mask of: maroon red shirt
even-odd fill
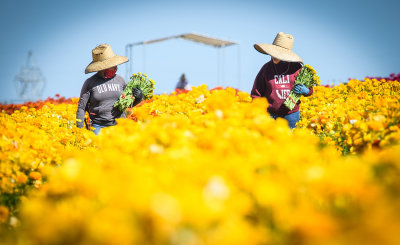
[[[251,93],[251,98],[262,97],[266,97],[269,103],[268,112],[275,115],[280,116],[284,116],[298,111],[299,109],[300,99],[292,110],[290,110],[282,103],[285,101],[293,87],[295,79],[297,75],[302,67],[300,63],[294,62],[289,62],[281,61],[277,64],[274,64],[272,60],[264,65],[260,70],[255,79]],[[312,86],[309,90],[309,92],[306,96],[310,96],[313,92]]]

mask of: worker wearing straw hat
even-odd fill
[[[263,97],[267,98],[269,103],[268,112],[270,113],[271,117],[275,119],[279,117],[283,118],[287,120],[290,128],[294,128],[299,118],[299,108],[300,100],[291,111],[283,104],[292,89],[296,93],[306,96],[310,96],[313,92],[312,87],[308,88],[302,84],[298,84],[293,88],[296,76],[302,67],[302,59],[292,51],[294,37],[292,35],[281,32],[279,32],[276,36],[272,44],[266,44],[260,43],[254,45],[255,49],[261,53],[266,54],[271,56],[271,60],[263,65],[255,79],[251,93],[252,98]]]
[[[110,45],[106,44],[102,44],[92,50],[92,62],[85,68],[85,74],[96,72],[96,73],[85,81],[82,87],[76,115],[77,127],[81,128],[84,126],[85,112],[88,111],[89,115],[89,122],[85,123],[88,129],[93,129],[94,133],[98,134],[101,128],[114,125],[116,124],[116,118],[125,117],[123,113],[113,106],[116,101],[118,100],[126,86],[125,80],[120,76],[116,74],[117,66],[126,62],[128,62],[128,58],[123,56],[115,55]],[[136,97],[134,106],[144,97],[140,89],[134,89],[133,94]]]

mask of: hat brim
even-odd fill
[[[86,68],[85,70],[85,74],[92,73],[90,72],[95,72],[111,68],[112,67],[128,62],[129,60],[127,57],[123,56],[116,55],[104,61],[94,61],[89,64]]]
[[[269,44],[264,44],[260,43],[258,44],[254,44],[254,47],[258,52],[269,55],[283,61],[292,62],[298,62],[303,63],[302,59],[296,54],[292,51],[275,45]]]

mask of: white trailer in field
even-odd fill
[[[187,33],[185,34],[170,36],[166,37],[152,40],[138,42],[134,43],[130,43],[125,46],[125,53],[128,58],[132,61],[133,51],[133,47],[136,46],[143,45],[143,47],[146,45],[164,41],[172,39],[180,38],[182,39],[200,43],[214,47],[218,49],[218,53],[217,82],[223,82],[224,78],[225,51],[224,47],[225,48],[234,45],[238,45],[237,54],[237,59],[238,57],[237,63],[238,67],[237,69],[238,89],[240,86],[240,47],[238,42],[229,41],[215,38],[203,35],[192,33]],[[132,66],[132,62],[130,62],[126,69],[126,79],[129,80],[129,76],[131,75],[133,70]]]

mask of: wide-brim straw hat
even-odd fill
[[[266,54],[283,61],[294,62],[299,62],[303,63],[302,59],[295,53],[292,51],[294,39],[292,35],[284,33],[285,32],[279,32],[276,36],[274,40],[273,44],[266,44],[262,43],[254,44],[254,48],[261,53]]]
[[[87,66],[85,70],[85,74],[93,72],[95,72],[107,69],[124,63],[129,61],[128,57],[123,56],[115,55],[110,45],[108,44],[103,44],[98,46],[92,50],[92,57],[93,61]]]

